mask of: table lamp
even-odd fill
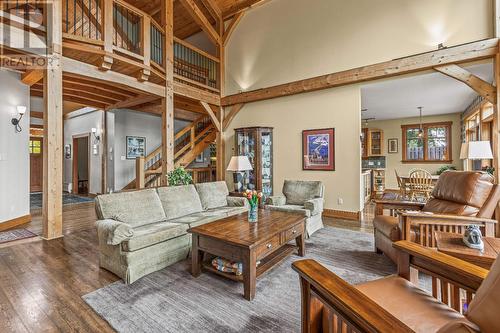
[[[483,159],[493,159],[492,149],[489,141],[471,141],[469,142],[462,143],[460,155],[460,159],[482,160]]]
[[[230,161],[229,166],[228,164],[227,171],[233,172],[233,179],[235,187],[235,192],[241,192],[245,181],[245,172],[248,171],[253,170],[252,166],[247,156],[233,156]]]

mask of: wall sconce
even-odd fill
[[[17,118],[12,118],[11,121],[12,125],[14,125],[15,129],[16,132],[18,133],[22,131],[22,129],[20,125],[19,124],[25,113],[27,108],[28,107],[20,105],[16,107],[19,117]]]
[[[100,141],[100,137],[101,136],[97,135],[97,128],[92,128],[91,131],[94,137],[94,143],[99,143]]]

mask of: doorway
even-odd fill
[[[42,151],[43,147],[43,137],[30,137],[29,145],[30,161],[30,192],[41,192],[43,184],[43,155]]]
[[[89,195],[89,186],[90,164],[90,147],[89,149],[90,135],[88,134],[83,135],[73,136],[73,173],[72,190],[73,194],[82,195]]]

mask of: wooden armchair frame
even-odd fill
[[[309,333],[323,332],[325,322],[330,327],[329,332],[413,332],[410,328],[354,287],[349,284],[314,260],[308,259],[297,261],[292,264],[293,269],[299,273],[301,286],[302,312],[302,333]],[[432,296],[462,313],[463,305],[460,298],[461,290],[465,290],[467,304],[472,299],[474,294],[488,274],[487,270],[464,261],[408,241],[400,241],[392,245],[400,251],[398,262],[398,275],[418,286],[418,271],[425,273],[432,277]],[[323,310],[325,306],[329,310],[326,319]]]

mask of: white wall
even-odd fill
[[[262,88],[278,84],[371,64],[436,49],[439,42],[449,46],[493,37],[492,0],[420,0],[380,0],[375,3],[371,0],[273,0],[248,12],[239,23],[226,48],[226,94]],[[226,148],[226,166],[232,154],[234,128],[242,126],[270,126],[275,128],[274,170],[275,174],[274,188],[279,190],[285,178],[324,180],[326,187],[326,208],[350,211],[360,211],[360,88],[356,85],[247,104],[234,119],[228,133]],[[336,127],[336,172],[306,172],[301,170],[301,145],[300,134],[303,129]],[[338,204],[338,198],[344,198],[344,205]]]
[[[29,112],[30,108],[29,87],[23,84],[20,80],[20,74],[4,70],[0,70],[0,89],[2,97],[2,105],[0,108],[0,223],[30,214],[29,203],[29,194],[30,162],[28,146],[29,138],[29,127],[30,121]],[[16,106],[21,105],[27,106],[28,111],[24,116],[20,124],[22,128],[22,132],[16,133],[11,122],[12,117],[17,117],[17,113]]]
[[[91,134],[92,127],[97,129],[97,135],[101,135],[103,126],[102,124],[103,114],[104,111],[100,110],[96,110],[73,117],[64,121],[64,145],[69,144],[71,145],[72,153],[70,159],[64,158],[64,180],[65,190],[67,190],[70,183],[72,183],[73,171],[73,154],[74,150],[73,143],[73,137],[76,136]],[[102,139],[98,144],[98,154],[94,155],[92,148],[94,141],[94,137],[91,135],[90,140],[90,145],[89,149],[90,155],[89,193],[94,194],[102,193],[102,184],[101,180],[102,170]],[[72,184],[73,188],[78,184]]]

